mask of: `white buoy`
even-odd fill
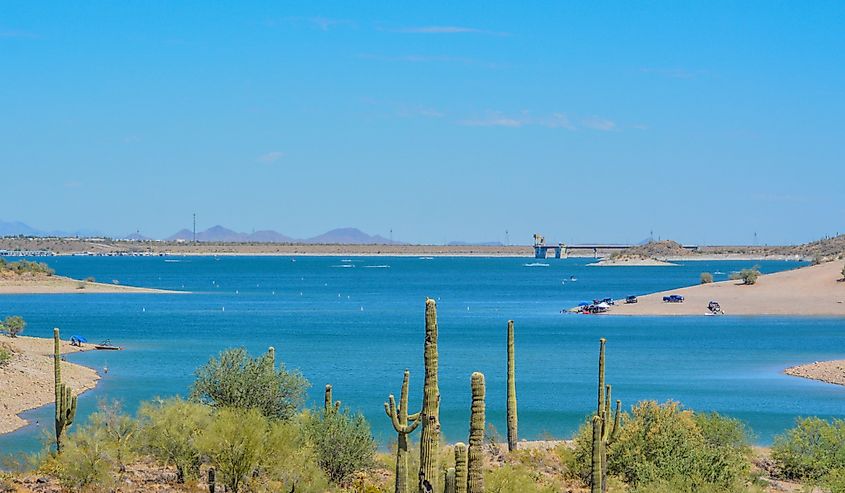
[[[142,309],[142,312],[145,312],[146,310],[144,306]]]
[[[222,307],[222,311],[226,312],[225,311],[225,307]]]
[[[360,308],[360,311],[364,311],[364,307],[362,305]]]

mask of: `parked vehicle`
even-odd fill
[[[715,314],[722,314],[724,313],[721,308],[719,303],[716,301],[710,301],[708,305],[708,309],[710,313]]]
[[[663,298],[663,302],[674,303],[683,303],[685,298],[681,295],[673,294],[674,295],[664,296]]]
[[[635,296],[627,296],[625,299],[625,303],[627,304],[631,304],[638,303],[638,298]]]

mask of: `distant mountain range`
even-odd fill
[[[249,233],[242,233],[217,225],[202,231],[197,231],[196,240],[200,242],[244,242],[267,243],[301,243],[324,244],[402,244],[377,235],[370,235],[356,228],[349,227],[335,229],[314,237],[305,239],[296,239],[272,230],[262,230]],[[82,230],[70,232],[60,231],[42,231],[21,222],[8,222],[0,221],[0,236],[65,237],[100,237],[104,236],[137,241],[144,241],[155,240],[136,232],[131,234],[113,236],[94,231]],[[187,229],[183,229],[163,239],[170,241],[193,241],[193,232]]]
[[[4,221],[0,221],[0,237],[5,236],[14,236],[49,237],[92,237],[103,236],[100,232],[92,230],[64,231],[57,230],[55,231],[47,231],[39,230],[19,221],[14,221],[8,222]]]

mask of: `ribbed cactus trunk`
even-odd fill
[[[409,370],[405,369],[400,396],[400,402],[397,408],[394,396],[389,394],[389,403],[385,403],[385,411],[390,418],[397,435],[397,452],[395,468],[395,493],[410,493],[408,478],[409,447],[408,436],[419,426],[419,412],[409,416],[408,411]]]
[[[483,466],[484,459],[483,448],[485,421],[485,387],[484,374],[475,371],[471,377],[472,398],[468,456],[468,480],[467,493],[484,493]]]
[[[58,328],[54,328],[54,369],[55,391],[55,430],[57,454],[62,451],[63,440],[66,430],[73,422],[75,416],[77,404],[77,397],[72,395],[71,389],[62,383],[61,372],[61,359],[60,336]]]
[[[467,493],[468,474],[467,463],[468,456],[467,451],[467,447],[464,443],[460,442],[455,444],[454,450],[455,458],[455,478],[456,488],[455,493]]]
[[[456,485],[455,468],[452,467],[447,469],[445,473],[444,484],[444,493],[456,493]]]
[[[591,493],[606,493],[607,485],[608,465],[607,456],[609,444],[614,440],[619,429],[621,406],[621,401],[617,400],[616,405],[615,416],[611,419],[612,386],[605,383],[605,363],[606,341],[603,337],[600,341],[597,412],[593,419],[592,467],[591,474]]]
[[[340,401],[333,401],[333,394],[332,385],[328,384],[325,386],[324,405],[324,410],[325,414],[327,414],[338,411],[341,405]]]
[[[602,418],[597,415],[592,417],[592,444],[591,467],[591,493],[601,493],[603,488],[602,475],[602,461],[601,457],[602,447],[601,439],[602,427]]]
[[[437,342],[438,334],[436,304],[433,299],[427,299],[425,310],[425,327],[424,360],[425,371],[422,410],[419,417],[422,427],[420,443],[420,464],[418,488],[418,493],[427,493],[438,491],[437,486],[439,473],[438,468],[438,458],[440,434],[439,409],[438,362]]]
[[[518,438],[517,400],[516,395],[515,368],[514,329],[514,322],[510,319],[507,326],[507,433],[508,447],[509,451],[517,450]]]

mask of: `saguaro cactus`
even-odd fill
[[[507,433],[508,447],[509,451],[513,451],[517,449],[518,440],[517,425],[518,427],[515,373],[514,326],[513,320],[509,320],[507,326]]]
[[[467,447],[463,442],[459,442],[454,445],[455,463],[455,478],[456,488],[455,493],[467,493],[468,472],[467,465]]]
[[[438,474],[438,456],[440,433],[439,411],[438,362],[437,342],[438,334],[436,304],[433,299],[427,299],[425,309],[425,327],[424,360],[425,369],[422,408],[419,418],[422,426],[420,444],[420,465],[418,489],[419,493],[429,493],[437,490]]]
[[[77,397],[72,395],[71,389],[62,382],[61,371],[60,337],[58,328],[54,328],[54,369],[55,391],[55,429],[57,453],[61,452],[63,438],[66,430],[73,422],[75,416],[77,405]]]
[[[444,490],[445,493],[456,493],[456,485],[455,468],[453,467],[447,469],[445,473]]]
[[[416,413],[412,415],[408,415],[409,370],[405,369],[399,405],[397,408],[394,396],[389,394],[389,403],[384,404],[386,414],[391,420],[394,428],[398,435],[397,440],[397,450],[395,470],[395,493],[409,493],[408,474],[408,462],[409,458],[408,437],[420,424],[419,418],[420,414]]]
[[[332,386],[330,383],[325,386],[324,407],[324,412],[327,414],[338,411],[340,407],[341,403],[340,401],[333,401]]]
[[[485,421],[485,383],[483,374],[475,371],[471,377],[472,398],[468,458],[468,480],[467,493],[483,493],[484,489],[483,472],[483,448]]]
[[[209,492],[212,493],[216,493],[216,480],[215,471],[213,467],[208,469],[208,482]]]
[[[600,341],[597,412],[593,419],[592,469],[591,474],[591,493],[607,493],[607,453],[608,447],[615,438],[619,427],[621,407],[621,400],[616,401],[615,415],[611,421],[611,404],[612,386],[605,383],[605,359],[606,341],[603,337]]]
[[[592,419],[592,444],[591,467],[591,493],[601,493],[603,484],[602,477],[602,461],[601,457],[602,443],[601,439],[602,429],[602,418],[596,414]]]

